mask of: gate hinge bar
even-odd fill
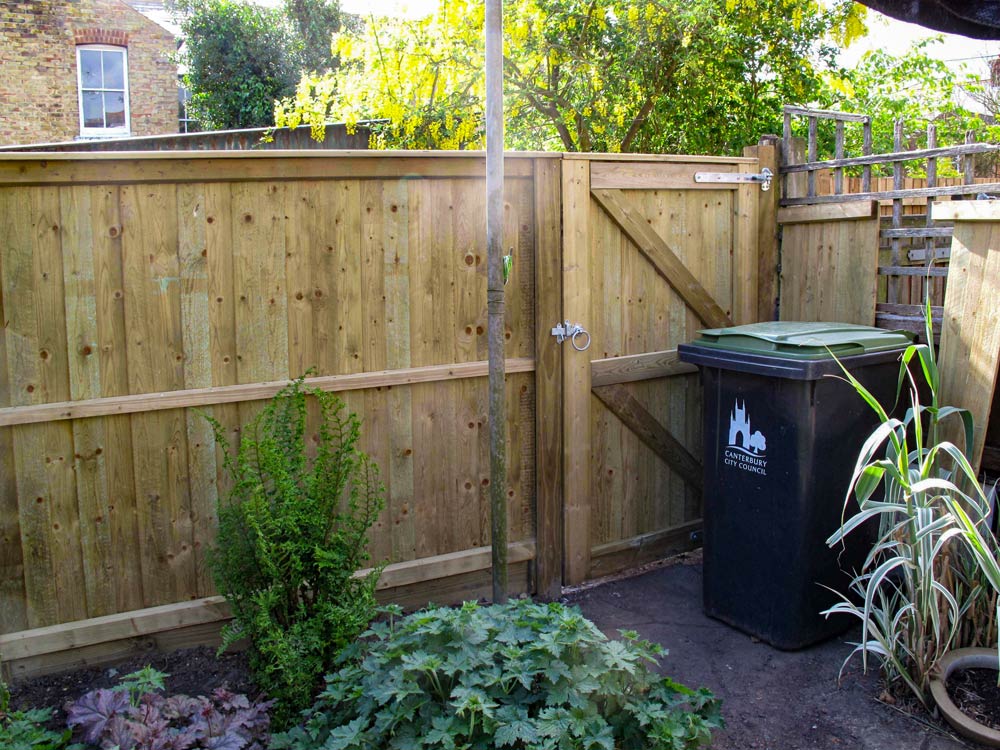
[[[760,183],[763,191],[768,191],[772,185],[773,173],[770,169],[765,167],[758,174],[740,173],[696,172],[694,176],[695,182],[700,183],[722,183],[726,184],[743,183]]]

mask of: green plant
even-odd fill
[[[32,710],[9,712],[0,709],[0,748],[7,750],[60,750],[67,747],[71,734],[70,730],[58,732],[49,729],[44,725],[51,719],[52,709],[36,709]]]
[[[624,641],[610,641],[575,608],[521,600],[485,607],[469,602],[459,608],[431,608],[400,619],[376,623],[359,643],[341,657],[341,669],[327,678],[327,687],[305,718],[305,724],[273,739],[273,750],[359,750],[428,747],[479,750],[508,747],[530,750],[694,748],[709,742],[711,730],[722,726],[718,702],[707,689],[692,690],[650,670],[663,648],[639,639],[635,632],[623,632]]]
[[[0,747],[4,750],[59,750],[65,747],[71,735],[69,731],[57,732],[47,729],[44,725],[51,719],[52,711],[47,709],[10,712],[10,689],[0,675]]]
[[[225,466],[234,484],[228,499],[219,503],[219,532],[208,559],[217,588],[231,604],[234,620],[224,633],[224,647],[245,636],[250,640],[250,664],[259,685],[278,702],[273,719],[279,727],[309,705],[338,653],[365,629],[375,614],[374,590],[381,568],[361,577],[355,575],[367,560],[367,532],[384,504],[377,468],[357,446],[361,423],[335,395],[306,387],[301,377],[279,392],[255,420],[245,427],[237,454],[229,449],[221,425],[212,420],[215,433],[225,452]],[[306,439],[307,397],[318,402],[320,419],[315,434]]]
[[[860,652],[866,671],[870,654],[878,658],[889,682],[901,680],[920,702],[929,706],[929,678],[942,656],[951,648],[997,642],[995,616],[1000,577],[997,555],[1000,547],[988,526],[989,502],[964,452],[947,439],[941,422],[949,417],[961,419],[967,445],[972,445],[972,416],[965,410],[939,404],[940,381],[933,346],[928,344],[908,346],[901,359],[899,385],[908,384],[911,404],[902,420],[894,417],[845,369],[846,378],[878,416],[881,423],[864,443],[856,464],[847,498],[856,498],[859,510],[827,541],[831,546],[842,542],[850,534],[878,522],[877,539],[850,587],[855,598],[846,595],[826,613],[846,613],[861,619],[864,633],[847,660]],[[929,404],[923,403],[911,363],[918,363],[929,394]],[[932,342],[929,302],[926,308],[926,340]]]
[[[137,706],[140,698],[145,694],[152,693],[165,690],[165,679],[170,676],[148,665],[143,668],[122,677],[117,686],[111,689],[114,691],[127,693],[131,706]]]

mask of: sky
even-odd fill
[[[861,57],[864,52],[875,49],[884,49],[894,55],[903,54],[914,41],[936,35],[937,33],[919,26],[894,20],[869,9],[868,18],[869,34],[844,51],[840,58],[845,67],[852,67]],[[934,45],[928,52],[933,56],[946,61],[957,70],[963,63],[970,72],[985,71],[984,58],[996,56],[1000,51],[1000,42],[972,39],[962,36],[945,34],[943,43]]]

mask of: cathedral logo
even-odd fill
[[[730,420],[728,440],[724,453],[724,463],[742,470],[766,476],[766,451],[767,445],[765,435],[759,430],[753,430],[745,402],[741,403],[737,398],[730,414]]]

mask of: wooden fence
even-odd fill
[[[896,122],[894,153],[872,154],[870,144],[870,118],[862,115],[787,107],[782,145],[783,163],[779,171],[784,192],[777,218],[781,228],[781,318],[808,320],[832,319],[924,333],[923,306],[926,294],[931,298],[935,337],[939,337],[948,302],[946,284],[954,241],[954,201],[963,197],[992,199],[977,211],[986,213],[1000,192],[998,177],[975,177],[975,158],[1000,151],[999,144],[976,143],[970,131],[963,144],[939,147],[934,124],[927,129],[926,148],[904,151],[903,122]],[[984,468],[1000,474],[1000,408],[985,411],[985,448],[977,435],[977,453],[982,450]],[[837,133],[832,159],[818,153],[817,124],[822,119],[834,121]],[[850,156],[844,152],[844,129],[860,125],[865,131],[863,154]],[[791,136],[791,117],[808,119],[808,142],[797,144]],[[938,165],[948,159],[959,169],[960,177],[938,177]],[[875,178],[870,172],[875,165],[891,165],[892,178]],[[922,177],[908,177],[907,163],[920,162]],[[862,177],[849,177],[845,169],[862,169]],[[1000,398],[993,394],[991,405],[1000,407]],[[991,399],[983,387],[978,397]],[[957,310],[962,300],[951,300]]]
[[[372,557],[391,562],[380,582],[380,596],[410,605],[475,598],[490,591],[483,156],[469,153],[265,152],[234,154],[16,154],[0,158],[0,610],[0,651],[9,674],[26,675],[150,648],[211,640],[228,614],[205,569],[205,551],[213,537],[216,501],[228,489],[220,451],[202,411],[220,421],[234,444],[244,425],[287,380],[313,368],[312,384],[338,392],[363,420],[363,446],[381,466],[388,504],[372,531]],[[755,319],[757,279],[758,185],[696,186],[694,171],[756,172],[757,159],[520,155],[506,158],[505,245],[515,257],[507,293],[508,499],[512,591],[556,595],[561,586],[695,544],[700,516],[700,387],[673,350],[702,326]],[[593,342],[586,354],[556,343],[550,329],[567,318],[588,328]]]

